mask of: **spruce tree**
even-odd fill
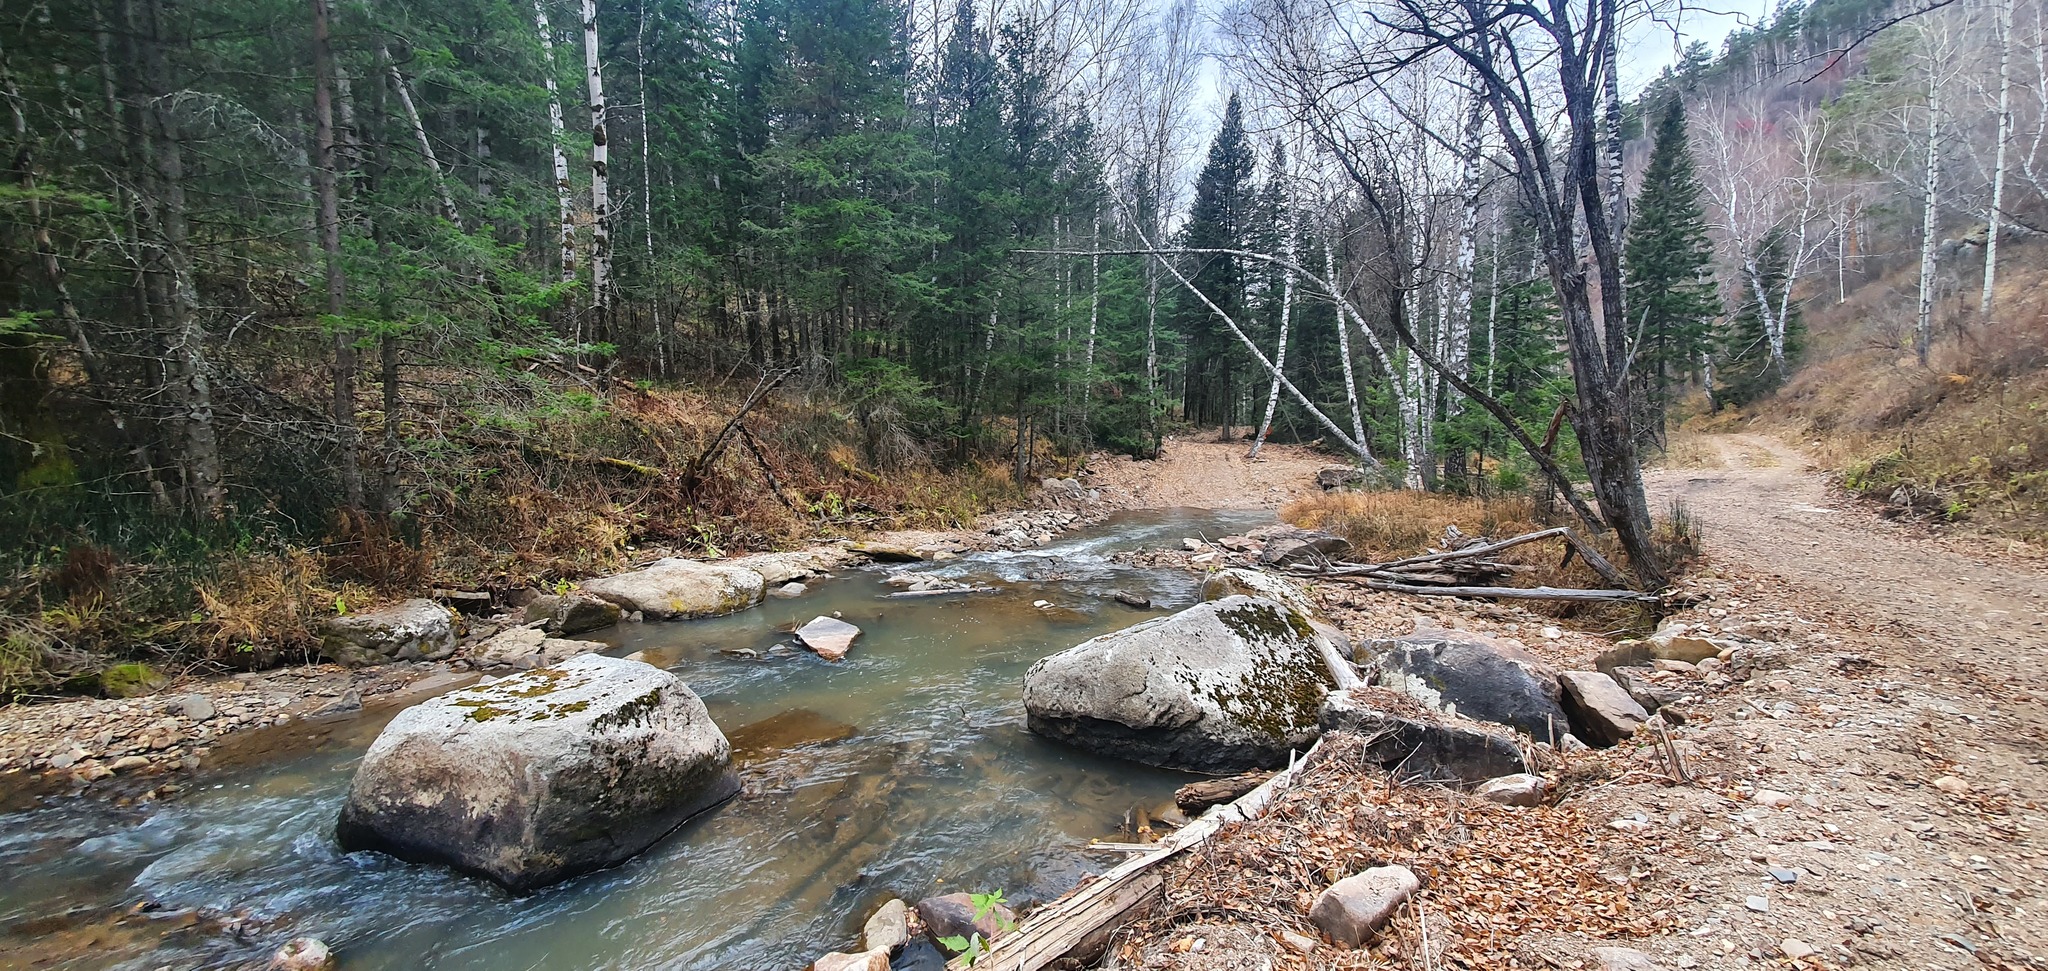
[[[1673,96],[1659,117],[1654,147],[1626,240],[1628,305],[1635,319],[1627,323],[1639,343],[1632,371],[1639,399],[1638,437],[1646,441],[1660,441],[1673,388],[1694,376],[1708,347],[1709,325],[1718,310],[1718,299],[1710,274],[1712,255],[1701,198],[1702,189],[1689,148],[1682,102]]]
[[[1221,128],[1210,147],[1207,160],[1197,180],[1195,197],[1181,243],[1190,249],[1243,249],[1258,199],[1254,184],[1255,150],[1244,131],[1240,101],[1234,94],[1228,103]],[[1179,302],[1178,318],[1187,349],[1184,398],[1185,418],[1196,425],[1234,423],[1239,392],[1234,363],[1240,354],[1234,335],[1203,303],[1189,295]],[[1234,319],[1244,319],[1247,268],[1243,260],[1227,255],[1197,256],[1197,271],[1190,275],[1191,282]]]

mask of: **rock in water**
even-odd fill
[[[549,633],[565,636],[614,626],[622,619],[622,609],[617,604],[583,593],[573,593],[559,598],[545,622]]]
[[[1096,638],[1037,662],[1026,675],[1023,696],[1031,732],[1104,754],[1172,768],[1216,772],[1283,765],[1291,751],[1307,748],[1321,733],[1316,717],[1329,682],[1315,632],[1302,614],[1272,601],[1234,595]]]
[[[479,669],[513,668],[523,670],[556,664],[576,655],[609,650],[608,645],[596,642],[550,638],[539,627],[515,627],[506,630],[478,644],[470,650],[470,659]]]
[[[998,904],[977,920],[975,904],[970,893],[956,893],[923,899],[915,907],[928,938],[943,948],[942,939],[950,937],[968,938],[977,933],[986,941],[992,941],[1015,926],[1015,915],[1008,907]]]
[[[859,953],[834,952],[823,955],[816,959],[810,967],[809,971],[889,971],[890,965],[888,950],[877,949]]]
[[[369,748],[354,778],[336,830],[344,850],[377,849],[413,862],[437,862],[492,879],[517,894],[622,862],[650,846],[692,816],[733,796],[739,789],[727,742],[696,695],[674,675],[640,662],[584,653],[563,662],[443,696],[400,712]]]
[[[1422,630],[1399,639],[1375,641],[1370,646],[1374,658],[1366,668],[1367,683],[1393,689],[1440,710],[1463,717],[1506,725],[1542,742],[1567,733],[1571,729],[1560,702],[1561,692],[1555,671],[1520,646],[1464,631]]]
[[[1613,678],[1599,672],[1569,671],[1558,675],[1564,690],[1574,732],[1593,744],[1611,746],[1629,738],[1650,716]]]
[[[1406,867],[1394,865],[1373,868],[1338,881],[1319,895],[1311,910],[1310,919],[1332,939],[1351,948],[1357,948],[1369,941],[1419,887],[1418,878]]]
[[[869,951],[880,950],[886,954],[908,942],[907,905],[899,899],[891,899],[880,908],[865,923],[862,936],[862,946]]]
[[[742,567],[705,563],[668,557],[640,570],[586,582],[583,591],[653,619],[688,619],[729,614],[761,603],[766,584],[762,574]]]
[[[863,632],[856,626],[833,617],[819,616],[797,629],[794,633],[802,643],[827,661],[837,661],[843,659],[850,649],[854,640]]]
[[[1230,568],[1213,573],[1204,579],[1201,590],[1202,599],[1206,601],[1218,600],[1230,596],[1248,596],[1274,601],[1289,607],[1312,619],[1317,616],[1316,603],[1301,586],[1286,578],[1252,569]]]
[[[268,971],[332,971],[337,965],[329,947],[316,938],[302,937],[292,939],[278,949],[267,966]]]
[[[456,648],[457,631],[452,611],[430,600],[413,599],[383,608],[347,614],[327,619],[322,626],[322,653],[338,663],[352,667],[368,666],[398,660],[439,660],[450,656]]]

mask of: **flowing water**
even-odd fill
[[[852,947],[864,916],[887,897],[1003,888],[1013,900],[1051,899],[1117,860],[1082,849],[1090,838],[1114,838],[1132,807],[1159,808],[1186,776],[1085,755],[1027,734],[1019,694],[1023,672],[1042,655],[1196,601],[1195,579],[1183,572],[1121,568],[1110,553],[1244,530],[1272,517],[1256,512],[1155,511],[1127,514],[1041,549],[904,567],[996,589],[974,596],[891,599],[883,567],[845,571],[804,595],[717,620],[624,626],[605,632],[618,653],[637,650],[688,681],[732,740],[746,794],[692,822],[632,862],[521,898],[436,867],[407,865],[374,853],[340,854],[332,839],[333,822],[357,759],[395,707],[324,725],[278,728],[261,761],[200,777],[186,798],[136,811],[77,801],[0,818],[0,965],[58,968],[228,967],[259,959],[288,936],[317,935],[339,951],[345,969],[796,969],[824,950]],[[865,631],[843,663],[787,650],[787,626],[835,611]],[[1133,610],[1108,598],[1117,589],[1151,597],[1153,610]]]

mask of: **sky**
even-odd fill
[[[1718,54],[1724,38],[1739,27],[1754,26],[1767,17],[1773,4],[1770,0],[1681,0],[1675,21],[1660,23],[1646,21],[1639,23],[1626,39],[1621,63],[1621,82],[1626,94],[1638,91],[1667,66],[1676,62],[1680,49],[1696,40],[1705,42],[1711,51]],[[1680,40],[1673,44],[1674,22]]]

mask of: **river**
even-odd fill
[[[1196,602],[1196,579],[1183,571],[1124,568],[1109,559],[1115,551],[1177,545],[1181,536],[1219,536],[1273,521],[1269,511],[1156,510],[1126,513],[1037,550],[972,554],[953,561],[898,567],[997,588],[975,596],[886,599],[888,567],[847,570],[798,597],[710,621],[620,626],[599,635],[619,653],[638,651],[686,679],[733,742],[746,794],[695,820],[630,863],[520,898],[438,867],[408,865],[374,853],[341,854],[332,839],[333,822],[357,760],[396,707],[335,721],[274,729],[263,758],[196,777],[184,798],[135,810],[75,799],[0,817],[0,965],[72,969],[229,968],[259,962],[288,936],[319,936],[336,950],[346,971],[413,969],[797,969],[821,952],[853,946],[865,916],[888,897],[1002,889],[1015,901],[1049,900],[1117,860],[1082,848],[1092,838],[1115,838],[1132,807],[1158,808],[1188,776],[1082,754],[1026,733],[1019,695],[1023,672],[1039,658],[1089,638]],[[835,611],[865,631],[845,661],[834,664],[788,649],[787,626]],[[1150,597],[1153,609],[1135,610],[1109,598],[1117,589]]]

